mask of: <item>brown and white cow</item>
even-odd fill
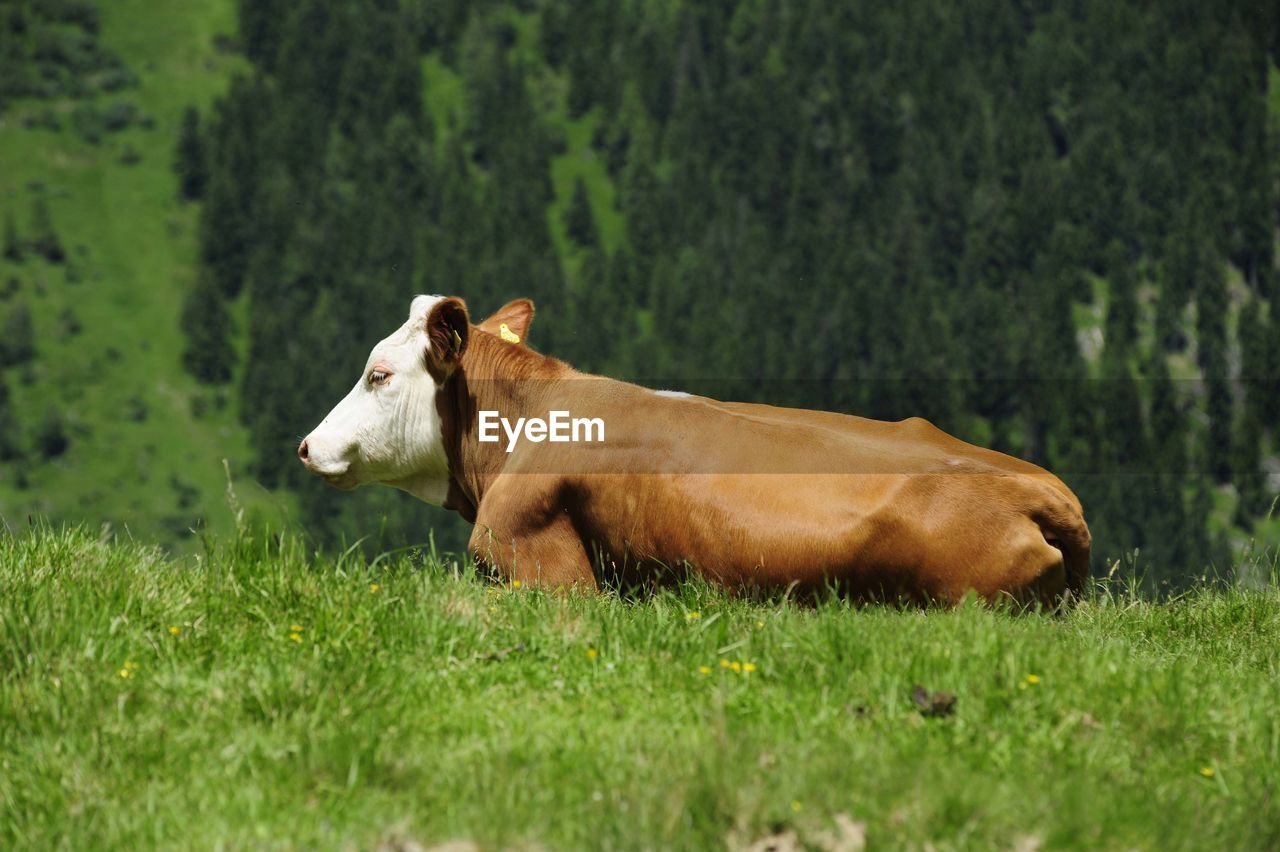
[[[594,586],[606,575],[640,580],[682,565],[730,588],[836,587],[856,597],[951,602],[972,590],[984,598],[1052,604],[1082,590],[1088,576],[1090,537],[1078,499],[1059,479],[1035,465],[957,440],[918,418],[890,423],[831,413],[727,402],[646,388],[582,373],[523,344],[535,311],[529,300],[516,300],[476,326],[460,298],[415,297],[406,324],[374,348],[357,385],[301,444],[297,453],[308,468],[340,489],[377,481],[403,489],[427,502],[453,509],[475,525],[469,548],[476,559],[506,577],[544,586]],[[545,427],[511,431],[510,423],[544,421],[555,411],[586,423],[600,421],[603,441],[551,441]],[[494,442],[494,411],[508,423]]]

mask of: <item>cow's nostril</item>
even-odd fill
[[[304,462],[308,461],[309,457],[308,441],[304,439],[298,449],[297,454],[300,460]]]

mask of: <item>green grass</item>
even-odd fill
[[[1280,596],[1275,589],[1199,591],[1163,605],[1099,593],[1066,617],[1016,616],[975,606],[925,612],[735,600],[695,585],[633,603],[612,595],[563,597],[491,586],[429,554],[365,561],[313,557],[291,540],[245,536],[199,557],[172,559],[137,544],[103,542],[87,532],[41,529],[0,539],[0,848],[271,847],[372,848],[380,842],[474,840],[486,848],[717,848],[791,829],[813,843],[840,813],[865,822],[871,848],[1013,848],[1274,848],[1280,841]],[[954,716],[924,719],[910,699],[913,683],[958,695]],[[754,663],[751,674],[721,668],[720,660]]]

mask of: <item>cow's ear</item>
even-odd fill
[[[530,299],[520,298],[508,303],[478,325],[481,330],[502,338],[508,342],[520,343],[526,340],[534,315],[534,304]],[[502,331],[505,325],[507,331]]]
[[[469,343],[470,321],[465,302],[455,297],[450,297],[437,302],[431,309],[426,318],[426,331],[429,342],[428,357],[444,365],[456,365]]]

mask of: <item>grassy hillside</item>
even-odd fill
[[[200,558],[172,561],[147,548],[101,541],[92,534],[43,530],[0,538],[0,844],[6,848],[130,848],[164,845],[362,848],[467,838],[487,848],[714,848],[792,831],[818,849],[840,815],[864,824],[873,848],[1269,848],[1280,842],[1280,724],[1274,711],[1280,662],[1280,598],[1275,589],[1198,591],[1161,606],[1099,593],[1066,617],[1008,615],[975,606],[939,613],[743,602],[694,586],[631,604],[612,595],[563,597],[487,585],[432,555],[313,562],[295,541],[242,539]],[[950,713],[926,714],[912,697],[914,685],[957,696]]]
[[[178,323],[183,296],[196,274],[198,206],[177,200],[173,154],[183,109],[195,104],[207,120],[211,102],[225,91],[231,72],[248,66],[234,51],[219,48],[219,37],[236,33],[234,2],[158,3],[152,0],[102,4],[99,44],[116,55],[137,78],[137,85],[83,99],[20,99],[0,115],[0,214],[11,216],[23,240],[32,235],[32,205],[44,198],[68,260],[52,264],[28,250],[20,263],[0,257],[0,324],[24,305],[32,312],[37,354],[32,364],[5,369],[25,459],[0,462],[0,520],[15,528],[28,514],[125,526],[136,537],[186,549],[193,543],[188,530],[202,519],[217,531],[230,530],[223,459],[228,459],[248,508],[279,520],[293,509],[290,495],[256,489],[243,469],[251,454],[236,412],[238,397],[233,387],[213,391],[199,387],[181,368],[182,336]],[[622,240],[622,221],[613,206],[615,189],[589,145],[596,118],[564,119],[563,82],[548,78],[538,84],[551,100],[566,145],[552,167],[557,199],[547,216],[563,255],[571,254],[562,219],[578,178],[587,184],[606,245]],[[429,110],[440,126],[447,126],[465,106],[459,77],[433,54],[423,65]],[[89,142],[77,129],[76,110],[104,110],[117,103],[133,104],[142,121]],[[46,421],[56,414],[69,440],[65,453],[48,455],[38,449]],[[536,38],[524,14],[522,39]]]
[[[12,526],[31,513],[124,525],[139,538],[172,542],[190,541],[185,531],[203,514],[215,528],[229,529],[222,458],[244,459],[248,448],[235,416],[233,395],[204,393],[182,372],[178,317],[183,293],[195,273],[197,208],[178,201],[171,165],[182,109],[191,104],[207,108],[242,59],[215,48],[215,36],[235,32],[234,5],[231,1],[158,3],[151,0],[125,0],[101,5],[100,45],[114,52],[138,78],[138,86],[100,94],[87,103],[99,110],[119,102],[132,103],[145,121],[90,143],[76,128],[73,116],[84,100],[19,100],[0,119],[0,212],[12,215],[22,236],[30,233],[33,202],[45,198],[68,262],[51,264],[29,252],[20,264],[0,259],[0,283],[16,280],[19,288],[0,304],[0,320],[23,303],[32,309],[37,355],[33,363],[6,371],[28,460],[0,463],[0,516]],[[65,453],[46,459],[33,445],[50,410],[62,412],[69,442]],[[247,501],[267,509],[280,503],[278,494],[268,500],[242,486]],[[61,129],[25,126],[48,111],[55,116]]]

